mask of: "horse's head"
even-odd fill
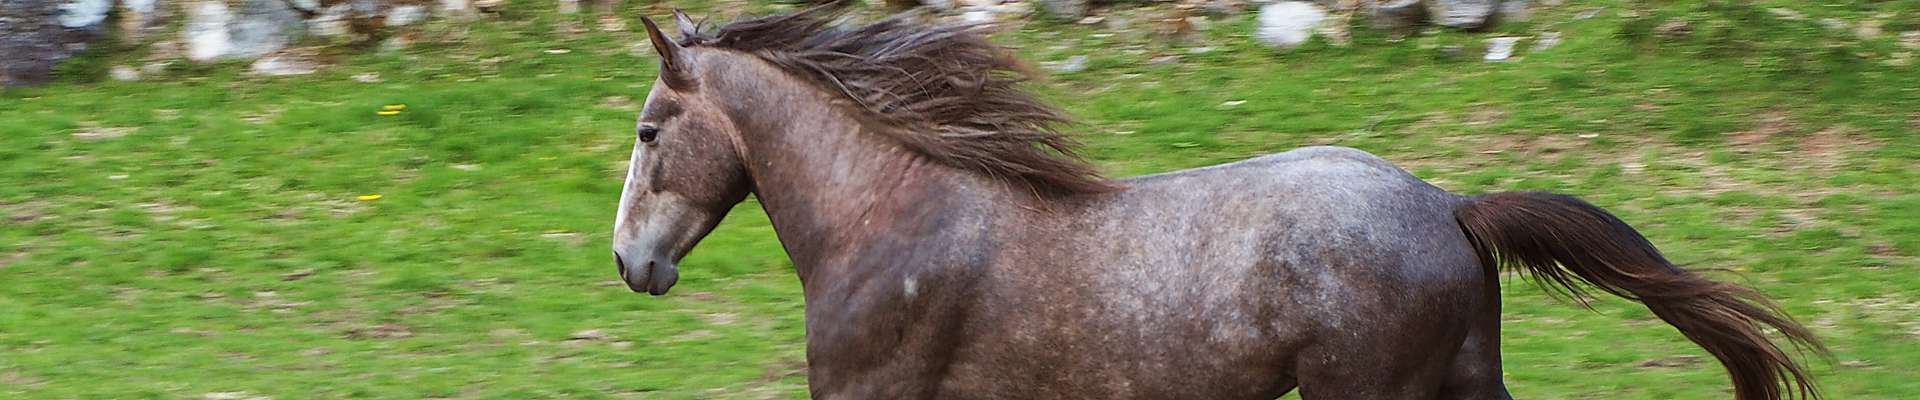
[[[729,209],[744,199],[751,188],[734,139],[739,137],[728,117],[702,94],[690,70],[696,67],[694,57],[664,35],[652,21],[642,18],[653,45],[662,60],[659,76],[638,118],[635,142],[614,228],[613,253],[621,277],[632,291],[664,295],[678,280],[677,262],[719,223]],[[683,34],[692,34],[694,27],[684,14],[676,13]]]

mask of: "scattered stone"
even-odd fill
[[[1854,26],[1854,31],[1855,35],[1865,39],[1875,39],[1879,37],[1884,33],[1882,30],[1885,22],[1875,19],[1873,20],[1865,20]]]
[[[256,74],[270,76],[283,76],[311,74],[317,71],[318,67],[316,63],[294,54],[281,53],[260,58],[250,65],[249,71]]]
[[[1088,16],[1090,17],[1083,18],[1077,21],[1078,24],[1087,25],[1101,24],[1106,18],[1098,16]]]
[[[1164,55],[1152,58],[1148,60],[1148,64],[1153,65],[1165,65],[1177,63],[1181,60],[1181,57],[1177,55]]]
[[[972,10],[963,13],[961,19],[965,22],[971,24],[990,24],[998,21],[990,11],[982,10]]]
[[[203,400],[271,400],[270,397],[255,395],[245,392],[215,392],[202,395]]]
[[[1908,31],[1906,32],[1902,32],[1899,36],[1899,45],[1906,48],[1920,50],[1920,31]]]
[[[156,62],[151,62],[144,65],[140,68],[140,72],[145,75],[156,75],[164,73],[172,64],[171,62],[163,61],[154,61]]]
[[[70,0],[60,6],[61,11],[56,18],[61,26],[72,29],[95,29],[106,20],[114,2],[110,0]]]
[[[1530,13],[1529,0],[1502,0],[1499,5],[1497,12],[1498,21],[1511,22],[1522,22],[1527,21],[1530,17]]]
[[[440,9],[454,15],[467,14],[472,13],[472,2],[469,0],[439,0]]]
[[[1654,28],[1655,33],[1667,39],[1683,39],[1691,35],[1693,31],[1693,27],[1689,21],[1682,19],[1674,19],[1661,24]]]
[[[474,164],[454,164],[452,168],[463,171],[471,172],[480,170],[482,167],[478,165]]]
[[[121,2],[125,7],[120,16],[121,33],[131,42],[141,42],[146,35],[159,32],[167,27],[169,17],[173,10],[173,6],[159,7],[160,0],[125,0]]]
[[[416,5],[400,5],[392,8],[387,14],[385,22],[386,26],[403,26],[410,25],[425,20],[429,14],[425,7]]]
[[[1203,10],[1209,13],[1219,15],[1236,15],[1240,14],[1246,10],[1249,2],[1242,0],[1204,0],[1200,7]]]
[[[1484,59],[1485,61],[1492,62],[1505,61],[1511,57],[1516,46],[1521,38],[1515,37],[1498,37],[1487,39],[1488,49]]]
[[[1553,48],[1562,42],[1563,36],[1561,32],[1555,31],[1548,31],[1540,34],[1536,39],[1533,46],[1530,51],[1533,52],[1541,52]]]
[[[576,340],[595,341],[608,339],[610,336],[602,330],[594,329],[590,330],[585,330],[576,332],[569,336],[569,340]]]
[[[497,14],[503,11],[505,0],[474,0],[472,4],[476,10],[484,13]]]
[[[1370,9],[1369,21],[1373,28],[1381,31],[1399,34],[1410,34],[1418,30],[1421,25],[1425,23],[1428,15],[1428,9],[1421,0],[1392,0],[1380,3]]]
[[[1848,31],[1851,27],[1847,22],[1836,18],[1822,18],[1819,22],[1828,29],[1836,31]]]
[[[1298,1],[1284,1],[1266,5],[1260,8],[1255,36],[1258,40],[1271,47],[1283,49],[1295,48],[1307,42],[1314,34],[1315,30],[1328,21],[1328,12],[1322,7],[1313,3]]]
[[[362,83],[378,83],[382,81],[382,78],[378,72],[369,72],[367,73],[357,74],[352,77],[354,81]]]
[[[349,23],[349,15],[352,11],[351,4],[343,3],[322,9],[318,15],[308,20],[309,33],[316,36],[325,37],[332,37],[346,35],[352,32]]]
[[[334,351],[328,348],[322,347],[314,348],[301,351],[300,355],[311,357],[328,355],[333,353]]]
[[[140,71],[132,67],[123,65],[116,65],[111,68],[108,75],[114,80],[131,82],[141,80]]]
[[[226,58],[251,58],[264,56],[284,48],[293,39],[294,31],[302,22],[298,13],[290,7],[288,2],[279,0],[246,0],[242,3],[239,14],[232,12],[224,1],[202,0],[190,6],[187,25],[183,37],[188,47],[187,56],[194,61],[208,61]]]
[[[1575,15],[1575,19],[1580,20],[1593,19],[1606,9],[1602,7],[1594,7],[1581,11]]]
[[[1081,18],[1087,16],[1089,0],[1037,0],[1044,10],[1057,17],[1073,19]]]
[[[1496,11],[1495,0],[1425,0],[1434,24],[1463,29],[1478,29],[1488,25]]]
[[[403,36],[394,36],[382,41],[380,45],[380,50],[387,52],[394,52],[406,49],[408,47],[412,44],[412,39],[408,36],[401,35]]]
[[[573,14],[579,12],[579,0],[559,0],[557,9],[559,13],[566,14]]]
[[[1187,53],[1196,55],[1210,53],[1216,49],[1212,47],[1202,46],[1204,47],[1195,47],[1187,49]]]
[[[1781,19],[1797,21],[1805,19],[1805,16],[1797,11],[1785,8],[1768,8],[1767,11],[1771,14]]]

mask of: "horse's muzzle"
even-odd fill
[[[677,281],[677,268],[670,264],[664,264],[654,261],[647,261],[642,265],[630,265],[619,252],[615,252],[616,266],[623,281],[630,290],[637,293],[644,292],[657,296],[666,294]]]

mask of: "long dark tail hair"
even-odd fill
[[[1764,328],[1773,328],[1799,349],[1810,349],[1819,354],[1828,353],[1811,332],[1791,319],[1760,293],[1738,285],[1714,281],[1673,265],[1643,236],[1607,211],[1572,196],[1535,192],[1512,192],[1481,195],[1458,207],[1453,213],[1487,268],[1518,266],[1549,287],[1563,289],[1585,305],[1586,293],[1576,281],[1584,281],[1599,290],[1643,303],[1656,315],[1717,358],[1729,372],[1738,400],[1778,400],[1784,398],[1819,398],[1819,394],[1807,369],[1766,336]]]

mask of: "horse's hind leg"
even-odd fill
[[[1445,362],[1410,362],[1406,360],[1393,360],[1392,355],[1380,353],[1363,347],[1348,347],[1330,352],[1309,352],[1304,354],[1297,368],[1300,395],[1303,400],[1433,400],[1440,390],[1448,368]]]
[[[1492,292],[1491,304],[1483,304],[1482,311],[1473,314],[1474,321],[1459,351],[1454,357],[1453,365],[1445,381],[1439,399],[1444,400],[1512,400],[1504,386],[1499,343],[1499,315],[1497,292]]]
[[[1319,342],[1301,351],[1296,357],[1295,374],[1298,378],[1300,394],[1303,400],[1350,399],[1361,400],[1431,400],[1437,397],[1452,370],[1456,347],[1467,328],[1458,320],[1412,318],[1404,314],[1390,316],[1377,320],[1380,324],[1360,332],[1351,332],[1345,335],[1322,335]]]

